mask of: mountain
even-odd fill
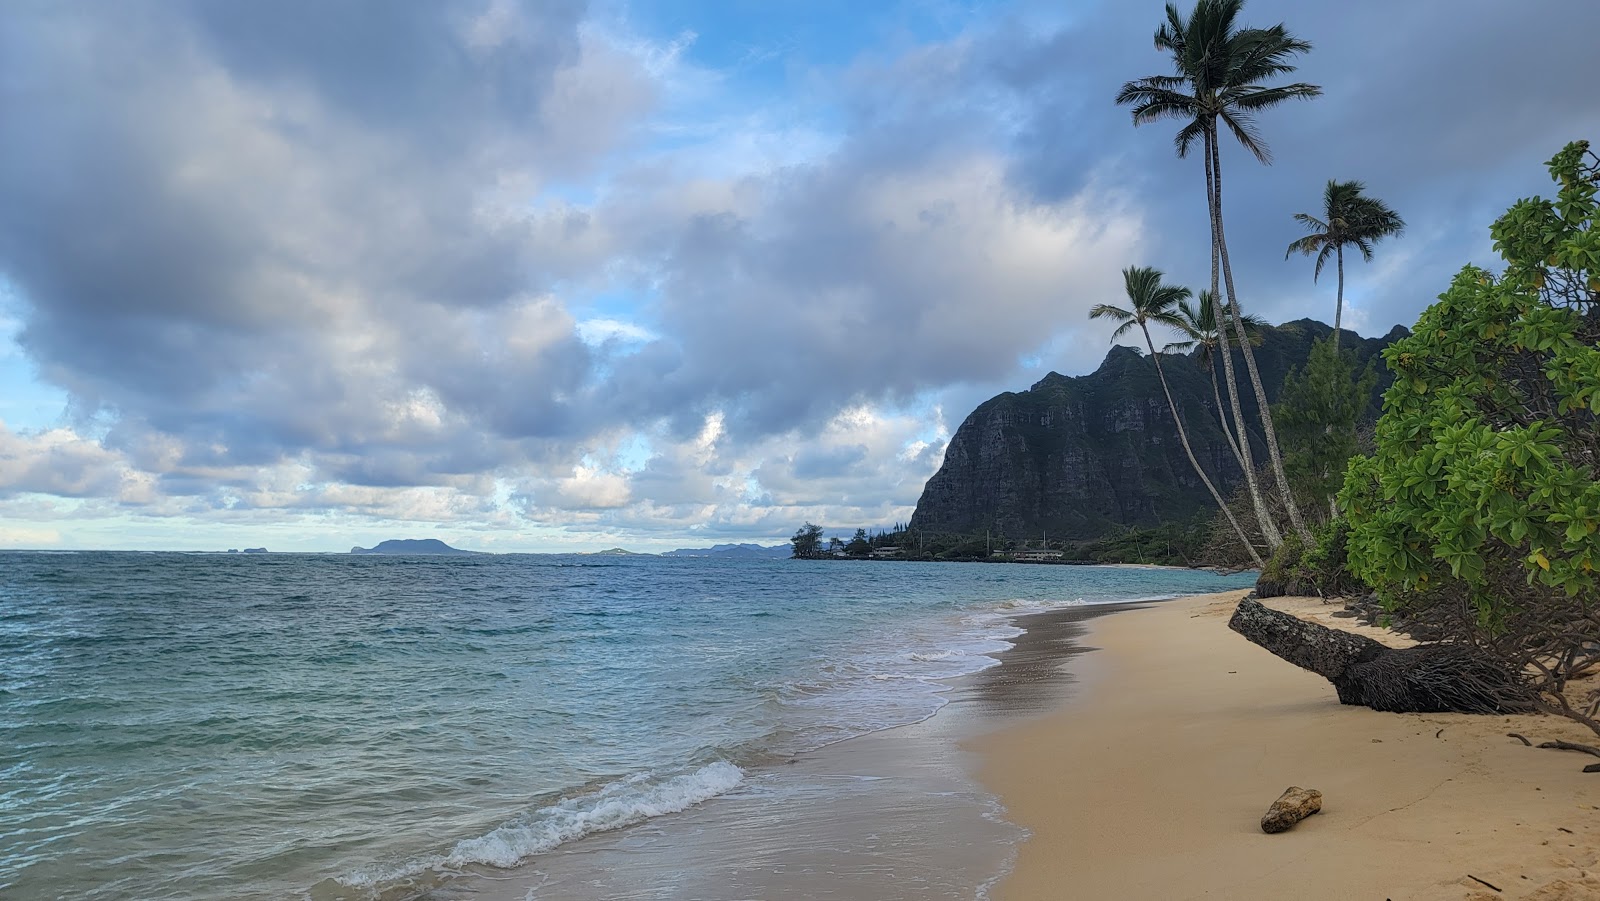
[[[649,554],[639,552],[635,552],[618,547],[615,547],[595,552],[589,552],[582,555],[587,556],[653,556]]]
[[[720,544],[707,548],[683,548],[663,553],[661,556],[677,557],[711,557],[735,559],[769,559],[788,558],[793,553],[790,544],[767,546],[750,543]]]
[[[926,484],[909,526],[929,534],[1096,539],[1128,527],[1189,520],[1214,510],[1214,504],[1186,458],[1152,361],[1131,348],[1116,345],[1094,373],[1076,378],[1052,372],[1024,392],[1006,392],[984,403],[967,417],[950,441],[941,467]],[[1211,380],[1195,355],[1164,355],[1163,364],[1198,459],[1226,493],[1243,479],[1218,421]],[[1332,328],[1315,320],[1304,319],[1265,329],[1254,355],[1270,402],[1275,402],[1287,372],[1304,364],[1314,341],[1330,335]],[[1398,326],[1382,339],[1364,339],[1345,330],[1340,341],[1363,367],[1387,345],[1410,333]],[[1266,463],[1253,392],[1244,380],[1240,398],[1258,466]],[[1378,359],[1379,376],[1367,417],[1375,419],[1392,376]],[[1243,381],[1245,371],[1241,352],[1234,350],[1234,365]],[[1221,376],[1221,360],[1212,361]]]
[[[472,555],[476,552],[454,548],[437,539],[392,539],[383,541],[372,548],[353,547],[349,553],[360,555]]]

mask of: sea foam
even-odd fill
[[[499,827],[486,835],[459,842],[445,860],[452,867],[477,862],[507,869],[532,855],[546,852],[566,842],[591,834],[621,828],[658,816],[681,811],[731,790],[743,780],[743,771],[731,763],[717,761],[692,772],[657,781],[646,773],[608,784],[595,793],[570,798]]]
[[[484,835],[459,841],[448,854],[412,861],[397,867],[366,869],[340,878],[336,881],[351,887],[376,887],[430,871],[456,870],[474,863],[508,869],[533,856],[588,835],[627,827],[657,816],[680,812],[731,790],[744,780],[744,771],[729,762],[716,761],[689,772],[665,778],[646,772],[607,784],[594,792],[572,797],[515,818]]]

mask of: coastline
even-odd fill
[[[999,664],[947,680],[947,703],[925,719],[854,736],[748,772],[737,789],[675,814],[630,828],[587,836],[509,870],[472,869],[480,879],[467,890],[485,901],[516,901],[678,897],[717,898],[870,898],[884,901],[992,898],[994,886],[1010,872],[1028,831],[1008,817],[995,793],[977,779],[980,758],[967,746],[974,738],[1050,712],[1095,672],[1082,640],[1090,620],[1171,601],[1134,600],[1078,604],[1007,616],[1004,620],[1022,631],[1007,640],[1011,647],[989,653]]]
[[[1504,733],[1585,741],[1586,730],[1559,718],[1384,714],[1340,705],[1326,681],[1283,662],[1226,629],[1227,618],[1243,590],[1141,605],[1083,624],[1095,653],[1073,655],[1074,692],[1058,692],[1049,712],[1004,724],[963,744],[978,755],[978,780],[1001,798],[1008,819],[1032,833],[992,895],[999,901],[1060,897],[1064,885],[1076,896],[1098,898],[1437,899],[1530,898],[1569,901],[1600,900],[1600,779],[1582,773],[1582,756],[1525,747]],[[1290,784],[1324,792],[1325,810],[1283,835],[1263,835],[1257,821],[1274,798]],[[1272,605],[1317,618],[1332,610],[1316,599],[1287,599]]]

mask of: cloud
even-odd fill
[[[497,542],[787,535],[803,519],[844,527],[904,520],[949,437],[944,418],[1054,370],[1086,372],[1102,357],[1106,330],[1086,320],[1088,306],[1118,296],[1123,265],[1153,265],[1194,286],[1208,274],[1199,162],[1172,157],[1169,127],[1134,128],[1110,99],[1122,81],[1165,69],[1148,41],[1160,9],[1097,1],[1063,11],[1018,1],[924,24],[914,11],[862,15],[832,55],[785,45],[780,59],[754,59],[770,35],[723,36],[724,65],[703,35],[634,32],[628,16],[574,2],[220,4],[133,2],[30,5],[0,20],[0,197],[0,275],[7,287],[0,354],[40,380],[16,393],[69,399],[60,428],[0,430],[0,501],[37,521],[16,528],[58,529],[54,517],[280,524],[422,523],[498,530]],[[1600,132],[1600,109],[1585,93],[1600,73],[1582,38],[1600,24],[1600,7],[1548,0],[1518,10],[1488,1],[1316,9],[1277,0],[1252,0],[1249,22],[1286,22],[1316,43],[1301,72],[1327,95],[1262,117],[1278,163],[1266,169],[1225,148],[1229,241],[1246,305],[1273,320],[1331,314],[1332,288],[1280,253],[1327,178],[1360,178],[1408,218],[1409,234],[1350,271],[1349,320],[1375,333],[1412,319],[1465,261],[1490,262],[1485,225],[1517,196],[1547,190],[1539,164],[1567,139]]]
[[[22,494],[43,494],[66,498],[110,498],[136,504],[149,498],[150,485],[147,477],[132,470],[120,456],[69,429],[59,428],[31,434],[13,432],[0,420],[0,500]]]

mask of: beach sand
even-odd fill
[[[1582,774],[1587,755],[1525,747],[1506,733],[1595,744],[1593,733],[1559,718],[1387,714],[1340,705],[1327,681],[1282,661],[1226,629],[1227,618],[1243,591],[1142,606],[1089,622],[1082,641],[1101,650],[1072,657],[1073,691],[1053,682],[1054,708],[965,742],[979,757],[979,777],[1003,799],[1008,818],[1033,832],[994,895],[998,899],[1458,899],[1513,898],[1546,901],[1600,901],[1600,774]],[[1257,824],[1269,804],[1291,784],[1322,791],[1325,809],[1282,835],[1264,835]],[[1338,609],[1315,599],[1275,599],[1270,605],[1401,645],[1404,639],[1328,615]]]

